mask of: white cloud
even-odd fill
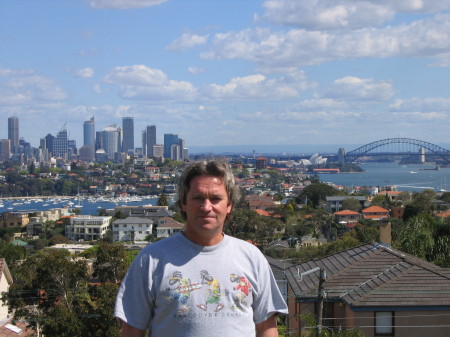
[[[38,104],[46,104],[50,101],[56,101],[65,100],[68,96],[64,90],[55,83],[55,80],[39,75],[35,71],[27,69],[19,70],[0,68],[0,90],[2,93],[0,100],[0,105],[15,105]]]
[[[191,66],[189,67],[188,68],[188,72],[193,75],[198,75],[196,74],[204,73],[205,71],[205,69],[203,68]]]
[[[93,8],[100,9],[124,9],[143,8],[161,4],[169,0],[83,0],[86,2]]]
[[[306,79],[304,73],[299,71],[291,76],[286,76],[278,78],[269,78],[264,75],[260,74],[232,78],[229,82],[223,85],[215,84],[210,84],[206,89],[206,95],[211,98],[222,100],[232,99],[235,100],[253,100],[257,99],[268,100],[278,100],[296,97],[304,90],[310,86]]]
[[[135,65],[131,66],[115,67],[104,79],[105,83],[118,85],[121,97],[128,99],[145,100],[171,100],[176,99],[180,101],[187,100],[192,100],[198,90],[190,83],[186,81],[180,81],[170,80],[166,74],[160,70],[150,68],[144,65]]]
[[[414,97],[416,98],[404,99],[397,99],[392,102],[389,107],[390,111],[401,114],[411,114],[415,116],[421,116],[427,118],[448,118],[450,113],[450,98],[436,97],[420,98]]]
[[[394,91],[391,83],[387,81],[375,81],[372,79],[364,79],[356,77],[348,76],[334,81],[333,85],[322,94],[323,97],[333,98],[343,100],[381,101],[385,101],[389,100],[393,97]]]
[[[292,29],[286,32],[282,31],[274,32],[266,28],[247,29],[237,32],[229,32],[217,34],[212,38],[212,44],[209,51],[202,53],[201,57],[208,59],[242,59],[255,62],[261,67],[276,69],[282,66],[287,67],[310,65],[317,65],[328,61],[357,58],[418,57],[438,58],[448,57],[450,50],[450,14],[438,14],[433,16],[407,24],[396,26],[389,26],[377,29],[373,28],[366,28],[348,32],[344,31],[310,31],[302,29]],[[444,64],[441,60],[440,65]]]
[[[178,51],[182,51],[198,46],[206,44],[208,39],[208,35],[203,36],[195,34],[185,33],[180,36],[180,37],[173,41],[170,45],[166,47],[167,50]]]
[[[79,69],[75,71],[75,75],[76,77],[85,78],[92,78],[94,74],[94,72],[93,68],[82,68],[84,69]]]
[[[431,13],[437,11],[450,9],[450,0],[398,0],[394,1],[388,0],[364,0],[360,1],[348,0],[339,0],[335,1],[323,0],[294,1],[290,0],[266,0],[263,5],[266,9],[265,18],[277,24],[299,26],[304,28],[313,30],[334,29],[355,29],[380,26],[392,20],[397,13]]]

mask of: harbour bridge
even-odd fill
[[[346,163],[354,163],[358,158],[370,156],[391,156],[395,155],[410,156],[422,156],[422,161],[425,161],[425,156],[432,156],[440,158],[445,164],[450,164],[450,150],[441,147],[432,143],[410,138],[389,138],[380,140],[367,144],[349,152],[341,155]]]

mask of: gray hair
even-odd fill
[[[178,200],[177,204],[180,210],[182,217],[186,220],[186,214],[182,209],[182,204],[185,204],[191,181],[198,176],[212,176],[221,179],[225,187],[227,194],[229,204],[231,204],[233,209],[238,202],[240,197],[239,187],[236,185],[233,173],[230,166],[227,162],[223,161],[209,160],[211,161],[200,161],[192,163],[187,166],[181,175],[178,187]]]

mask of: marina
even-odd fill
[[[156,205],[158,198],[155,196],[146,196],[142,197],[138,196],[114,197],[79,197],[81,196],[70,197],[66,196],[62,197],[55,196],[51,197],[26,197],[4,198],[0,198],[0,213],[15,211],[43,211],[56,208],[62,208],[66,207],[72,209],[80,209],[80,214],[87,215],[97,215],[100,209],[112,209],[117,206],[121,206],[125,205],[129,206],[152,205]]]

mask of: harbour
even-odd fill
[[[436,169],[436,165],[432,164],[426,165],[400,165],[395,162],[369,162],[362,165],[364,172],[357,172],[349,174],[318,174],[322,181],[353,188],[365,186],[368,187],[380,187],[391,186],[399,191],[414,192],[419,192],[428,189],[440,192],[450,191],[450,168],[444,168]]]

